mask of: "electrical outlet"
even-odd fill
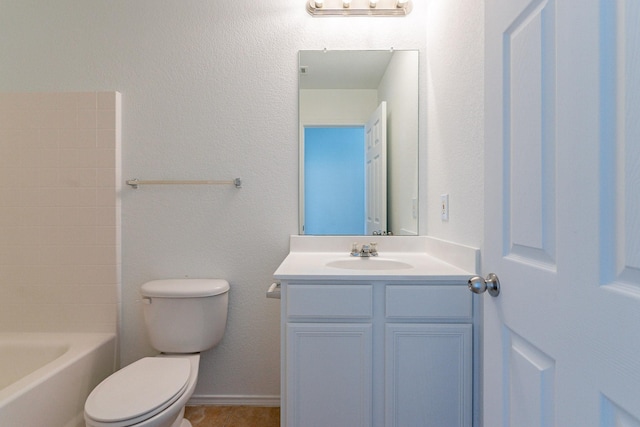
[[[448,221],[449,219],[449,195],[447,194],[442,194],[440,197],[440,202],[441,206],[440,210],[441,214],[441,220],[444,221]]]

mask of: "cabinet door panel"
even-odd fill
[[[287,427],[367,427],[371,425],[372,403],[372,324],[321,324],[287,323],[286,402]]]
[[[386,427],[472,427],[472,324],[387,324],[385,333],[386,357],[385,399]]]

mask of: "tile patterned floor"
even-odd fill
[[[279,427],[280,423],[280,407],[274,407],[236,406],[187,406],[185,412],[185,417],[192,423],[193,427]]]

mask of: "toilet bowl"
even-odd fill
[[[85,423],[89,427],[191,427],[189,421],[183,419],[185,405],[195,389],[199,367],[200,353],[188,355],[162,355],[141,359],[114,373],[93,390],[85,404]]]
[[[157,356],[143,358],[114,373],[98,385],[91,393],[85,403],[84,419],[87,427],[191,427],[190,422],[184,418],[184,408],[196,387],[201,352],[214,347],[222,339],[226,325],[229,283],[219,279],[185,279],[181,280],[158,280],[145,283],[141,289],[144,317],[152,346],[163,353]]]

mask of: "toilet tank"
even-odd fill
[[[226,280],[218,279],[169,279],[151,281],[142,285],[141,292],[143,299],[143,313],[150,340],[153,347],[162,353],[193,353],[208,350],[218,344],[223,337],[226,326],[229,284]]]

